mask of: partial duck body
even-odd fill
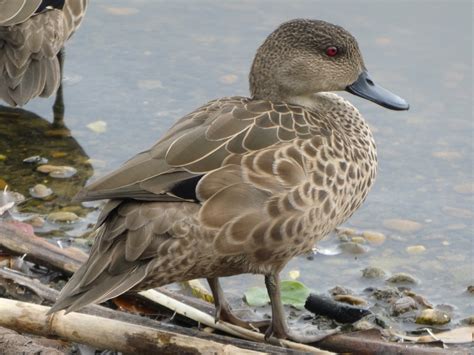
[[[64,59],[64,46],[67,41],[77,29],[81,23],[89,0],[29,0],[25,1],[17,0],[0,1],[0,100],[4,101],[11,106],[22,106],[32,99],[38,97],[48,97],[56,93],[56,100],[53,107],[55,123],[61,124],[64,116],[64,109],[62,89],[61,85]]]

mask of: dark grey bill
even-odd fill
[[[363,71],[359,76],[357,80],[352,84],[346,87],[346,91],[358,96],[374,102],[380,105],[389,109],[396,110],[409,110],[409,104],[405,100],[380,86],[374,83],[372,79],[368,75],[367,71]]]

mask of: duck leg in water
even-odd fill
[[[283,304],[281,300],[280,287],[280,280],[278,274],[265,275],[265,282],[268,294],[271,302],[272,314],[271,324],[265,334],[265,339],[268,341],[273,336],[279,339],[288,339],[302,343],[311,343],[319,341],[329,336],[339,332],[339,329],[327,330],[321,330],[315,326],[308,326],[295,330],[290,329],[287,324]]]
[[[269,320],[255,321],[247,321],[240,318],[235,315],[226,299],[218,278],[208,278],[207,280],[210,287],[213,295],[216,312],[215,313],[215,322],[224,321],[243,327],[243,328],[257,330],[255,329],[267,328],[270,324]]]

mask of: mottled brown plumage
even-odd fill
[[[127,291],[135,291],[195,278],[208,278],[216,300],[217,316],[237,322],[223,296],[217,278],[244,273],[264,274],[272,303],[273,319],[267,335],[305,340],[311,339],[295,335],[287,328],[278,292],[278,274],[292,257],[311,251],[315,243],[344,221],[361,205],[374,181],[376,170],[376,149],[370,129],[356,108],[338,95],[321,91],[343,89],[354,82],[365,69],[355,39],[342,28],[321,21],[295,20],[284,24],[272,34],[258,50],[250,75],[252,98],[232,97],[214,100],[179,120],[152,148],[135,156],[119,169],[91,184],[77,197],[81,200],[111,199],[103,210],[96,227],[96,238],[89,259],[71,279],[51,311],[63,309],[73,311],[89,303],[104,301]],[[330,58],[323,54],[327,45],[340,47],[340,58]]]
[[[79,26],[84,15],[88,0],[65,0],[63,9],[46,8],[38,13],[33,9],[28,18],[17,19],[22,22],[18,23],[12,19],[4,23],[0,23],[0,99],[13,106],[23,106],[30,100],[38,96],[43,97],[48,97],[56,93],[61,83],[61,59],[59,55],[66,42]]]

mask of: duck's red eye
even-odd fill
[[[333,46],[329,46],[331,47],[326,48],[326,55],[330,57],[334,57],[338,52],[338,51],[337,47]]]

